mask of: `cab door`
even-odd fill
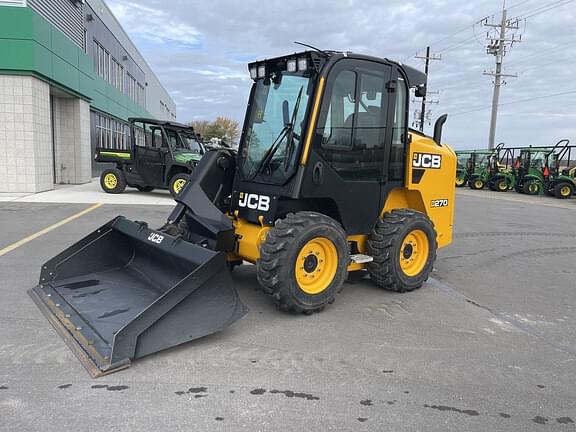
[[[348,58],[337,61],[329,72],[323,97],[301,194],[304,197],[323,199],[323,211],[340,220],[348,234],[366,234],[371,231],[382,207],[382,185],[387,181],[388,173],[385,169],[389,155],[392,130],[389,126],[392,114],[389,109],[391,66],[384,63]]]
[[[163,186],[163,182],[165,166],[165,155],[167,150],[162,129],[158,127],[152,127],[145,131],[145,139],[143,141],[137,141],[135,146],[136,160],[136,167],[138,172],[147,185],[159,187]]]

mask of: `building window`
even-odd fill
[[[137,103],[142,106],[144,107],[146,103],[145,100],[145,90],[144,86],[139,83],[137,83]]]
[[[110,149],[121,149],[125,150],[129,149],[128,136],[128,127],[125,123],[112,118],[111,118],[98,114],[96,116],[96,128],[98,140],[98,147]]]

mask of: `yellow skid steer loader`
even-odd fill
[[[165,226],[153,230],[143,222],[133,222],[119,216],[43,265],[39,284],[29,292],[35,301],[94,377],[128,367],[132,360],[224,329],[248,312],[233,285],[229,269],[244,262],[255,264],[259,285],[283,311],[308,314],[319,311],[332,302],[350,272],[367,271],[373,282],[385,289],[403,293],[421,287],[431,272],[437,249],[451,243],[455,192],[456,153],[440,141],[445,115],[437,120],[432,138],[408,128],[410,89],[418,96],[425,95],[426,75],[414,69],[389,60],[345,52],[312,50],[249,64],[252,87],[238,151],[221,150],[209,151],[194,170]]]

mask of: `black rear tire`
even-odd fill
[[[333,302],[336,294],[341,291],[348,274],[347,269],[349,257],[346,235],[340,224],[328,216],[313,212],[303,211],[295,214],[291,213],[279,221],[270,229],[265,240],[260,246],[260,259],[256,261],[257,279],[263,291],[272,296],[279,309],[290,312],[308,314],[322,310],[325,306]],[[319,240],[328,246],[329,253],[309,253],[308,249],[317,250],[313,244]]]
[[[367,269],[373,282],[385,289],[397,292],[408,292],[420,288],[428,278],[436,258],[437,243],[435,229],[429,218],[423,213],[407,209],[398,209],[384,215],[384,218],[378,221],[367,241],[367,253],[373,257],[373,261],[367,264]],[[407,240],[416,231],[422,232],[425,236],[428,245],[427,256],[423,256],[422,267],[412,269],[418,272],[414,274],[408,274],[401,264],[404,259],[411,258],[406,256]],[[426,255],[424,245],[410,247],[410,255],[419,251]]]
[[[154,189],[154,187],[148,186],[138,186],[137,184],[136,189],[137,189],[142,192],[152,192]]]
[[[107,193],[114,194],[119,194],[125,191],[127,184],[124,175],[122,171],[116,168],[111,168],[103,171],[100,176],[100,185],[103,190]]]
[[[574,191],[574,186],[571,184],[567,182],[561,182],[554,186],[554,194],[557,198],[561,199],[565,199],[569,198],[573,195]]]

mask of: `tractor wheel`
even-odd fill
[[[182,190],[189,179],[189,174],[180,173],[174,175],[171,179],[169,185],[169,190],[173,197],[178,196]]]
[[[529,195],[538,195],[541,191],[542,187],[540,183],[536,180],[529,180],[524,183],[523,190],[523,192]]]
[[[154,187],[148,186],[138,186],[137,184],[136,189],[142,192],[152,192],[154,189]]]
[[[436,234],[433,224],[425,214],[414,210],[402,209],[386,213],[383,219],[379,220],[369,237],[367,243],[367,253],[373,257],[373,261],[367,264],[367,269],[373,281],[378,285],[388,290],[399,292],[407,292],[420,288],[428,278],[435,260],[437,247]]]
[[[470,187],[475,190],[480,190],[484,188],[485,184],[483,180],[479,178],[475,178],[475,179],[470,180]]]
[[[466,180],[463,176],[462,178],[458,177],[457,176],[455,183],[456,187],[464,187],[466,184]]]
[[[308,314],[322,310],[326,305],[333,302],[335,296],[342,288],[348,274],[347,269],[349,257],[346,235],[340,224],[327,216],[318,213],[304,211],[289,214],[275,224],[260,247],[260,258],[256,264],[257,278],[262,289],[273,298],[278,307],[285,311]]]
[[[574,191],[574,186],[571,184],[567,182],[562,182],[557,184],[554,188],[554,194],[557,198],[564,199],[570,198],[573,195]]]
[[[495,180],[494,185],[494,190],[498,191],[499,192],[507,192],[508,190],[508,184],[505,178],[499,178]]]
[[[114,168],[110,169],[107,169],[102,172],[100,178],[100,184],[102,189],[106,192],[112,194],[120,194],[125,190],[126,186],[126,181],[124,175],[121,170]]]

